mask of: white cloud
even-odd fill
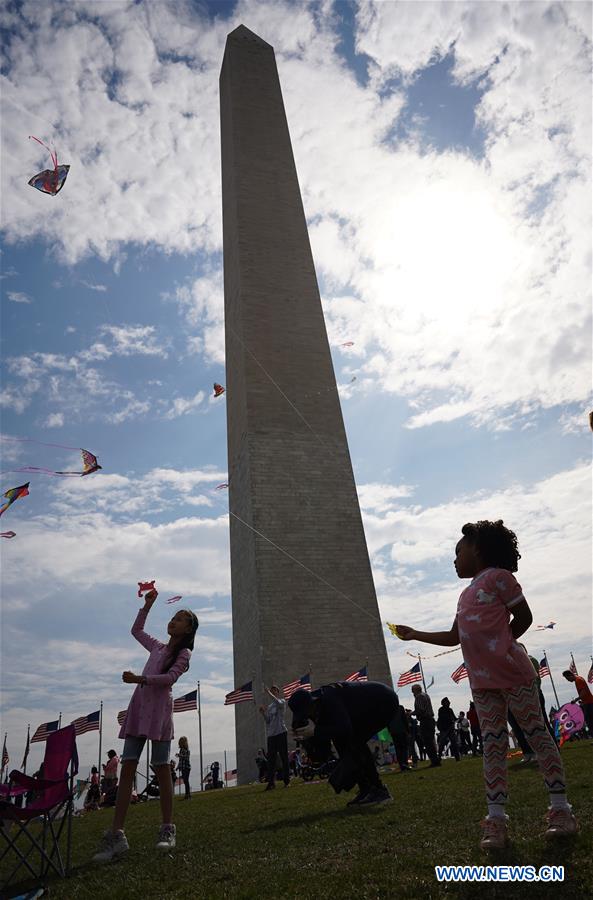
[[[23,292],[8,291],[7,294],[9,301],[16,303],[23,304],[29,304],[33,302],[30,296]]]
[[[179,397],[174,399],[170,408],[165,414],[165,418],[171,420],[191,412],[201,406],[206,396],[204,391],[199,391],[192,397],[187,398]]]
[[[107,286],[103,284],[98,283],[94,283],[83,280],[81,284],[91,290],[98,292],[107,292]]]
[[[44,423],[44,427],[50,428],[57,427],[63,427],[65,419],[63,413],[50,413],[47,417]]]

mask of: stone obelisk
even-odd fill
[[[253,680],[256,703],[269,702],[262,685],[289,683],[310,671],[313,687],[341,679],[368,664],[369,679],[392,683],[363,527],[273,48],[243,25],[228,35],[220,78],[222,155],[226,377],[231,566],[235,688]],[[242,703],[235,706],[239,784],[255,778],[254,758],[266,735],[255,703]]]

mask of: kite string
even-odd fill
[[[243,520],[240,516],[229,510],[229,514],[239,521],[253,532],[268,542],[319,581],[340,595],[375,621],[377,621],[383,624],[379,616],[374,615],[346,594],[319,575],[313,571],[283,548],[270,539],[265,535]]]
[[[22,438],[5,435],[0,435],[0,441],[26,442],[29,442],[45,446],[64,449],[75,450],[81,450],[81,447],[75,447],[54,443],[42,442],[36,439]]]

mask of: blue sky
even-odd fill
[[[1,13],[7,48],[2,70],[2,411],[3,491],[27,478],[6,471],[25,464],[70,469],[76,453],[13,440],[21,438],[88,448],[98,455],[103,471],[84,480],[31,476],[31,496],[13,505],[1,522],[18,536],[2,543],[3,724],[13,762],[19,756],[27,729],[63,713],[65,722],[105,704],[105,745],[115,741],[114,716],[130,695],[119,674],[144,662],[129,635],[137,580],[156,577],[162,598],[179,592],[202,620],[193,666],[175,693],[185,693],[199,677],[203,688],[205,749],[212,754],[234,746],[234,715],[221,702],[233,685],[227,497],[213,488],[226,478],[225,400],[210,397],[213,381],[225,383],[223,318],[218,77],[226,34],[243,21],[275,48],[383,620],[444,628],[452,620],[460,587],[452,570],[452,551],[464,521],[500,517],[517,531],[523,556],[518,574],[538,625],[556,619],[556,630],[529,633],[526,642],[536,657],[547,648],[562,700],[573,696],[560,674],[573,650],[580,670],[587,670],[591,643],[589,458],[590,309],[590,9],[584,4],[326,3],[129,3],[11,4]],[[49,161],[29,133],[52,143],[72,171],[57,198],[40,195],[25,182]],[[460,660],[459,652],[424,664],[436,680],[434,698],[448,694],[455,710],[467,708],[468,684],[454,685],[449,676]],[[394,676],[413,664],[403,645],[386,636]],[[151,629],[164,636],[169,609],[161,602],[152,613]],[[176,725],[196,742],[195,715],[185,712]],[[93,735],[81,738],[83,761],[92,761]]]

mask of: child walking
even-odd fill
[[[516,535],[500,521],[480,521],[463,525],[461,538],[456,547],[455,568],[459,578],[472,578],[471,582],[461,593],[451,631],[439,632],[422,632],[408,626],[398,626],[398,636],[405,640],[417,640],[444,646],[454,646],[460,643],[468,674],[483,740],[483,761],[488,813],[482,824],[481,849],[501,849],[507,844],[507,764],[508,738],[507,711],[511,710],[534,750],[550,797],[545,836],[552,839],[576,833],[578,826],[566,797],[565,778],[559,751],[543,720],[534,670],[527,654],[517,640],[532,623],[532,614],[519,585],[512,573],[517,571],[519,555]]]
[[[183,780],[185,788],[185,800],[191,800],[191,793],[189,781],[189,776],[191,771],[190,752],[188,744],[188,740],[186,736],[181,736],[178,743],[179,747],[179,753],[177,755],[179,760],[177,768],[179,771]]]
[[[126,670],[122,676],[124,683],[137,684],[118,737],[125,739],[121,762],[121,772],[112,827],[104,833],[98,852],[93,857],[94,862],[107,862],[124,854],[130,849],[123,828],[131,797],[133,781],[139,759],[147,739],[151,741],[151,764],[158,776],[162,820],[156,849],[166,851],[175,847],[176,831],[172,821],[173,791],[169,759],[173,732],[173,704],[171,687],[183,673],[188,670],[198,624],[197,617],[189,610],[179,610],[168,624],[169,641],[165,645],[143,631],[146,618],[158,595],[155,589],[146,594],[143,608],[139,610],[131,634],[151,653],[141,676]]]

